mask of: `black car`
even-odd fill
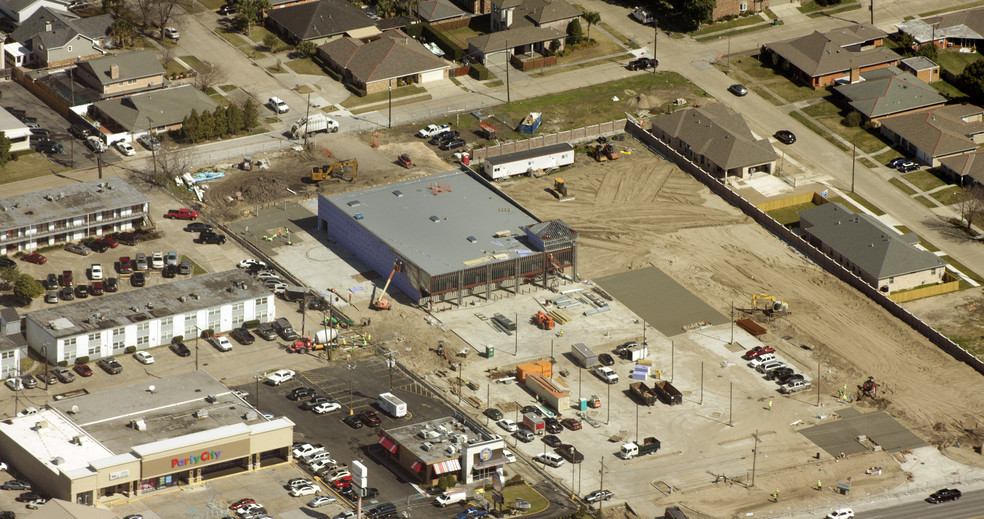
[[[748,89],[744,85],[738,84],[734,84],[728,87],[728,91],[735,95],[740,97],[748,94]]]
[[[244,328],[238,328],[229,332],[228,335],[232,337],[241,344],[245,345],[249,345],[255,342],[255,337],[249,331]]]
[[[52,273],[47,276],[45,283],[45,287],[49,290],[54,290],[58,289],[59,285],[58,276]]]
[[[22,490],[27,491],[31,490],[31,486],[29,483],[17,480],[11,480],[4,482],[1,486],[0,484],[0,489],[5,490]]]
[[[641,57],[636,59],[629,62],[627,68],[631,71],[640,70],[644,70],[650,68],[654,68],[658,66],[658,61],[651,58],[645,57]]]
[[[466,140],[456,138],[446,141],[439,146],[440,149],[446,151],[457,148],[462,147],[466,145]]]
[[[781,385],[786,385],[798,381],[802,381],[806,379],[803,375],[799,374],[791,373],[777,378],[776,381]]]
[[[776,380],[780,379],[783,377],[793,374],[794,372],[793,368],[787,367],[781,367],[767,373],[766,376],[767,379]]]
[[[50,140],[43,140],[38,142],[36,146],[36,151],[40,153],[57,154],[62,153],[64,150],[62,145]]]
[[[560,422],[556,418],[548,417],[544,419],[545,423],[545,427],[547,432],[553,434],[557,434],[562,432],[563,428]]]
[[[0,268],[15,267],[17,265],[15,261],[5,257],[1,257],[3,258],[0,258]]]
[[[394,513],[396,510],[395,504],[387,502],[372,507],[367,510],[366,516],[370,518],[378,518],[388,514]]]
[[[785,144],[789,145],[793,144],[796,140],[795,136],[792,131],[786,130],[779,130],[773,135],[776,139]]]
[[[180,357],[187,357],[191,355],[190,351],[184,343],[180,341],[175,341],[169,346],[172,351]]]
[[[316,389],[305,387],[300,387],[292,390],[287,396],[288,399],[293,400],[300,400],[300,399],[313,397],[316,393]]]
[[[172,278],[176,277],[177,273],[177,267],[174,265],[166,265],[162,271],[162,278]]]
[[[234,4],[225,4],[218,9],[218,14],[223,15],[235,14],[237,11],[237,6]]]
[[[89,290],[87,285],[77,285],[75,288],[75,294],[76,298],[82,299],[87,298],[89,294]]]
[[[613,366],[615,362],[613,358],[610,354],[606,353],[602,353],[598,355],[598,359],[599,363],[603,366]]]
[[[116,233],[116,239],[122,244],[130,246],[135,246],[139,241],[139,237],[135,234],[126,232]]]
[[[26,492],[19,495],[16,500],[20,502],[29,502],[44,499],[43,497],[36,493],[30,492]]]
[[[344,418],[343,422],[349,426],[354,429],[358,429],[364,426],[360,418],[354,415],[349,415]]]
[[[146,283],[145,273],[141,272],[135,272],[131,278],[131,283],[133,287],[144,287]]]
[[[926,500],[927,501],[934,504],[959,499],[962,495],[961,491],[957,489],[941,489],[929,496]]]
[[[102,253],[109,249],[110,245],[105,242],[96,240],[86,245],[91,249],[91,250],[98,253]]]
[[[275,331],[273,325],[269,323],[261,323],[255,328],[255,333],[261,337],[265,340],[270,341],[275,340],[277,336]]]
[[[329,397],[319,396],[307,401],[303,403],[300,407],[305,410],[310,410],[319,405],[323,403],[328,403],[332,401]]]
[[[97,361],[97,365],[108,373],[113,375],[118,374],[122,371],[123,367],[116,359],[112,358],[104,358]]]
[[[183,229],[187,232],[200,232],[198,233],[206,232],[210,232],[214,229],[211,225],[201,222],[191,222]]]
[[[556,448],[562,445],[562,440],[558,437],[551,434],[543,436],[542,441],[550,447],[552,448]]]
[[[39,137],[44,140],[48,140],[50,137],[50,131],[46,129],[42,128],[31,128],[30,131],[33,137]]]
[[[73,136],[81,140],[85,140],[89,136],[93,134],[93,128],[87,128],[84,126],[78,125],[74,125],[69,128],[69,133]]]
[[[482,413],[486,416],[492,420],[498,421],[503,417],[503,413],[499,410],[494,408],[488,408]]]
[[[105,292],[117,292],[119,287],[117,278],[111,277],[105,281]]]
[[[63,287],[59,293],[59,298],[65,301],[74,300],[75,297],[73,288],[69,287]]]
[[[447,141],[457,138],[459,135],[459,131],[446,131],[434,136],[433,136],[429,142],[432,145],[439,145]]]
[[[202,244],[214,244],[223,245],[226,241],[226,236],[212,232],[201,232],[198,238],[198,242]]]

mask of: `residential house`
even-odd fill
[[[271,9],[278,9],[317,1],[319,0],[270,0]]]
[[[881,132],[902,150],[913,155],[918,160],[933,167],[940,166],[940,159],[976,150],[984,140],[984,109],[970,104],[957,104],[885,119],[881,123]]]
[[[761,172],[773,174],[778,156],[768,139],[757,139],[751,132],[741,115],[729,109],[724,104],[714,104],[703,107],[682,109],[654,119],[649,132],[712,175],[726,179],[730,177],[748,178],[752,173]]]
[[[110,55],[86,61],[79,64],[76,70],[77,78],[106,97],[110,97],[164,87],[164,75],[165,71],[153,51],[147,50]]]
[[[491,31],[496,32],[515,28],[530,27],[551,27],[565,34],[569,24],[581,16],[581,11],[570,4],[565,0],[492,0]]]
[[[24,123],[15,117],[5,109],[0,108],[0,129],[11,142],[10,152],[30,150],[30,141],[31,131]]]
[[[835,91],[843,96],[849,106],[860,113],[868,120],[878,121],[884,118],[945,105],[946,98],[935,89],[908,72],[904,72],[895,66],[863,73],[861,82],[834,87]]]
[[[769,7],[769,0],[716,0],[715,6],[711,15],[711,20],[718,20],[726,16],[737,16],[749,11],[754,12],[760,12]]]
[[[800,226],[806,240],[867,283],[885,292],[894,292],[942,282],[946,263],[931,252],[918,248],[919,237],[913,233],[901,235],[871,215],[853,213],[839,203],[828,203],[799,212]]]
[[[512,55],[536,52],[543,54],[547,52],[552,41],[560,41],[562,46],[566,34],[551,27],[542,28],[531,26],[527,26],[474,37],[467,40],[469,56],[486,65],[491,60],[500,60],[504,62]]]
[[[924,56],[915,56],[901,60],[900,69],[911,73],[925,83],[932,83],[940,80],[940,66]]]
[[[805,84],[817,89],[839,82],[846,83],[854,83],[860,80],[861,73],[880,68],[898,65],[901,56],[881,45],[887,34],[873,26],[865,23],[860,23],[822,33],[815,31],[809,35],[766,44],[767,53],[777,56],[780,63],[787,62],[793,74]]]
[[[286,41],[293,44],[302,41],[311,41],[317,44],[325,43],[331,39],[347,34],[354,37],[367,37],[379,34],[379,30],[375,28],[374,22],[360,9],[345,0],[319,0],[319,1],[275,9],[268,12],[266,27],[279,35]]]
[[[108,143],[122,140],[129,142],[138,137],[149,132],[156,133],[180,129],[186,116],[195,110],[199,113],[214,111],[218,104],[203,92],[191,85],[183,85],[173,88],[163,89],[104,100],[96,102],[89,107],[89,116],[99,121],[104,127],[107,134],[103,136]]]
[[[13,40],[20,43],[30,52],[27,64],[42,67],[57,67],[84,60],[100,57],[106,54],[106,48],[112,41],[106,34],[113,20],[111,15],[107,14],[84,18],[79,18],[74,15],[42,7],[9,35]]]
[[[923,19],[910,20],[896,25],[899,32],[910,35],[915,41],[917,46],[932,42],[940,49],[956,47],[976,48],[984,44],[984,8],[976,8]]]
[[[391,30],[383,33],[379,38],[366,42],[352,37],[342,37],[321,45],[317,50],[320,56],[330,67],[343,75],[345,81],[369,93],[386,91],[390,87],[394,87],[409,83],[423,84],[447,78],[450,65],[433,54],[420,43],[399,30]]]
[[[417,15],[426,22],[431,23],[439,21],[462,18],[466,17],[467,14],[448,0],[420,0],[418,3]]]
[[[956,155],[940,159],[940,165],[942,170],[949,175],[962,186],[966,185],[979,184],[984,185],[984,150],[980,150],[972,152]]]
[[[14,22],[20,24],[27,20],[37,11],[42,8],[46,8],[64,13],[68,13],[69,1],[57,0],[0,0],[0,11]]]
[[[454,0],[457,5],[467,12],[476,15],[490,14],[492,10],[492,0]]]

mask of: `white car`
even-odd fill
[[[330,496],[315,496],[307,505],[312,508],[316,508],[330,504],[335,503],[336,499]]]
[[[213,336],[212,342],[215,347],[221,351],[225,352],[229,351],[233,349],[232,343],[225,336],[219,335]]]
[[[343,478],[351,476],[351,471],[343,469],[342,470],[338,470],[332,473],[327,479],[328,482],[332,482],[343,479]]]
[[[310,485],[314,484],[313,480],[306,478],[296,478],[288,481],[287,486],[291,489],[303,486]],[[303,444],[309,446],[309,444]]]
[[[121,141],[116,144],[116,148],[117,148],[119,152],[126,156],[131,156],[135,155],[135,151],[133,147],[129,143]]]
[[[237,264],[237,268],[243,269],[247,269],[254,265],[258,265],[262,267],[266,267],[266,264],[264,262],[254,259],[248,258],[243,260]]]
[[[236,510],[236,513],[241,516],[245,516],[263,508],[262,504],[256,503],[250,503],[250,504],[243,506]]]
[[[99,137],[95,136],[90,136],[86,138],[86,144],[93,152],[97,153],[101,153],[105,152],[106,148],[105,144]]]
[[[9,378],[5,380],[5,384],[9,388],[14,391],[19,391],[24,389],[23,383],[21,379],[16,377],[12,377],[14,378]]]
[[[149,352],[145,351],[139,351],[134,354],[134,356],[137,360],[143,364],[151,364],[155,362],[154,358]]]
[[[151,259],[151,269],[163,269],[165,265],[165,261],[163,253],[160,251],[153,251]]]
[[[289,492],[291,496],[297,497],[301,496],[318,494],[318,488],[313,485],[306,485],[304,486],[296,487]]]
[[[511,451],[504,449],[503,451],[503,455],[507,461],[507,463],[513,463],[517,461],[516,457],[515,456]]]
[[[38,413],[39,412],[37,408],[33,407],[28,407],[18,412],[18,416],[25,416],[34,415]]]
[[[609,384],[614,384],[619,382],[619,378],[615,371],[608,367],[602,366],[598,366],[594,371],[596,375],[604,381]]]
[[[334,402],[324,402],[326,403],[319,404],[312,409],[315,414],[324,414],[335,411],[341,409],[341,404]]]
[[[825,517],[828,519],[850,519],[854,518],[854,511],[849,507],[834,510]]]
[[[102,268],[100,264],[92,264],[90,268],[90,276],[91,280],[103,280],[103,272]]]
[[[295,372],[292,370],[286,369],[282,369],[274,372],[268,375],[266,382],[272,385],[277,386],[291,379],[295,376]]]
[[[269,99],[268,102],[272,110],[279,114],[287,113],[289,110],[289,106],[283,100],[278,97],[274,96]]]
[[[422,129],[417,132],[417,136],[423,138],[429,138],[444,132],[450,130],[450,125],[447,124],[438,126],[438,125],[431,124]]]
[[[351,519],[357,517],[356,512],[350,510],[346,510],[334,516],[332,519]]]
[[[317,446],[307,443],[293,448],[293,454],[295,458],[302,458],[306,456],[320,452],[325,451],[325,448],[322,446]]]
[[[180,37],[180,33],[176,28],[170,27],[165,27],[163,32],[165,37],[177,41]]]
[[[497,423],[500,427],[509,432],[516,432],[518,428],[517,424],[513,421],[506,418],[502,418]]]
[[[322,451],[315,454],[303,457],[302,461],[309,465],[316,462],[326,459],[330,459],[330,453],[327,451]]]
[[[336,460],[329,458],[325,458],[313,462],[309,464],[309,467],[312,471],[317,472],[332,467],[336,464]]]

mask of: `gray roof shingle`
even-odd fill
[[[844,96],[852,107],[869,118],[875,118],[897,113],[944,104],[947,99],[935,89],[908,72],[903,72],[895,67],[874,70],[861,75],[866,80],[857,83],[835,87],[834,90]]]
[[[971,136],[984,134],[984,123],[971,119],[984,113],[984,109],[968,104],[959,104],[888,118],[882,121],[882,126],[914,145],[931,157],[938,157],[966,151],[972,151],[978,147]],[[963,121],[967,117],[971,122]]]
[[[465,16],[466,13],[447,0],[421,0],[418,4],[418,16],[425,21],[430,22]]]
[[[10,34],[14,40],[26,45],[33,38],[37,36],[46,49],[58,48],[63,46],[79,35],[95,40],[106,36],[107,31],[112,22],[112,16],[107,14],[86,18],[79,18],[71,14],[42,7]]]
[[[267,17],[288,31],[291,35],[300,40],[308,40],[335,36],[350,31],[374,26],[374,22],[360,9],[344,0],[321,0],[314,2],[285,7],[268,11]]]
[[[939,159],[942,167],[951,171],[960,176],[969,176],[979,183],[984,184],[984,151],[978,151]]]
[[[725,170],[762,164],[774,161],[779,157],[767,139],[756,139],[740,114],[732,111],[722,104],[713,104],[705,107],[684,109],[653,119],[653,127],[688,144],[693,151],[705,157],[713,163]]]
[[[102,85],[163,74],[164,70],[157,58],[155,52],[148,50],[123,53],[101,57],[83,62],[78,66],[86,69],[99,80]],[[119,78],[111,78],[111,68],[114,64],[119,67]]]
[[[809,35],[766,44],[767,48],[784,58],[792,65],[810,76],[815,77],[900,60],[900,56],[887,48],[878,46],[862,50],[861,46],[867,41],[885,37],[887,34],[867,24],[858,24],[851,26],[822,33],[815,31]]]
[[[364,84],[384,80],[445,68],[451,68],[449,64],[435,56],[416,40],[397,30],[392,30],[384,33],[379,39],[366,43],[347,37],[334,40],[319,47],[319,53],[349,71],[353,76]]]
[[[474,37],[467,39],[468,44],[484,54],[501,51],[511,48],[565,38],[564,34],[551,27],[524,26]]]
[[[137,94],[125,97],[100,101],[93,105],[96,109],[112,119],[129,131],[144,130],[152,123],[156,127],[181,123],[185,117],[194,109],[201,113],[205,111],[212,111],[218,106],[216,102],[192,85],[185,85],[177,87],[159,90],[152,92]]]

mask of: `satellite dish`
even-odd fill
[[[156,387],[154,385],[150,385],[148,388],[148,391],[152,393],[153,393],[156,391]]]
[[[79,408],[77,405],[73,405],[71,408],[71,412],[74,414],[78,414],[79,412]]]

